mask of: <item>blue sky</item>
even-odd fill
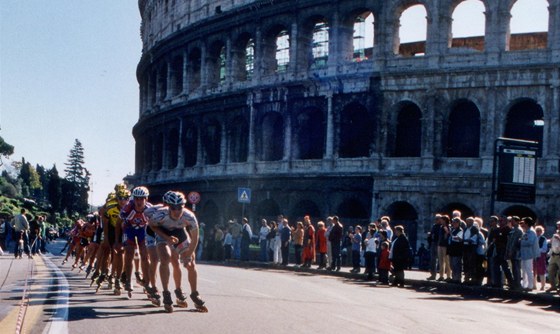
[[[0,0],[0,135],[9,143],[15,146],[14,160],[25,156],[27,161],[50,168],[55,164],[61,176],[64,176],[64,164],[76,138],[82,142],[85,150],[86,167],[91,171],[93,191],[90,202],[100,204],[115,184],[121,181],[124,176],[134,171],[134,142],[131,131],[138,118],[138,85],[135,74],[136,68],[141,55],[140,17],[136,0],[106,0],[86,1],[64,0]]]
[[[92,189],[90,203],[101,204],[116,182],[121,182],[123,177],[134,172],[134,142],[131,131],[138,118],[138,84],[134,73],[141,55],[140,22],[137,0],[0,0],[0,135],[9,143],[15,146],[14,160],[25,157],[27,161],[50,168],[55,164],[61,176],[64,176],[64,164],[76,138],[82,142],[85,150],[86,166],[92,174]],[[521,0],[520,5],[514,10],[524,15],[514,15],[511,32],[546,31],[546,18],[535,7],[535,2],[546,3],[546,0]],[[484,19],[479,1],[469,0],[465,5],[463,20],[457,19],[458,31],[454,31],[455,36],[482,35]],[[410,15],[410,28],[401,32],[401,42],[424,39],[413,33],[425,31],[425,14],[412,9]]]

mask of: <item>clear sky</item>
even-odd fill
[[[89,203],[100,205],[116,183],[121,182],[123,177],[134,172],[134,142],[131,131],[138,118],[138,86],[135,71],[141,55],[140,22],[137,0],[0,0],[0,135],[15,148],[14,161],[22,158],[50,169],[55,163],[62,178],[69,152],[77,138],[82,142],[85,152],[85,165],[92,174],[92,190]],[[519,6],[514,7],[511,32],[546,31],[546,0],[520,0]],[[482,35],[484,30],[483,6],[480,1],[470,0],[460,6],[463,14],[453,19],[458,23],[452,34],[457,37]],[[425,39],[425,11],[416,5],[408,14],[410,18],[402,19],[401,42]]]
[[[137,0],[103,0],[87,1],[65,0],[0,0],[0,135],[16,149],[12,159],[18,160],[22,157],[33,164],[40,164],[49,169],[55,164],[62,178],[69,152],[76,138],[82,142],[85,152],[85,166],[91,171],[93,191],[90,195],[90,203],[101,204],[116,182],[121,182],[123,177],[134,172],[134,142],[131,129],[138,119],[138,85],[135,73],[141,54],[140,21]]]

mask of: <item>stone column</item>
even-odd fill
[[[284,151],[284,155],[283,160],[288,161],[292,160],[292,138],[291,117],[291,112],[286,109],[285,118],[285,122]]]
[[[197,147],[197,154],[195,166],[200,167],[204,165],[205,163],[204,158],[204,154],[203,150],[204,150],[202,143],[202,134],[203,128],[205,125],[200,118],[196,124],[201,124],[202,126],[197,127],[197,139],[196,143]]]
[[[560,0],[549,0],[549,15],[548,38],[548,47],[552,50],[553,62],[560,62]]]
[[[326,137],[326,141],[325,160],[329,160],[333,159],[334,151],[334,141],[335,135],[334,137],[333,103],[333,92],[328,92],[326,97],[327,101],[327,122]]]
[[[221,132],[220,151],[220,156],[219,163],[222,164],[227,164],[230,160],[227,154],[227,143],[228,145],[227,134],[226,126],[225,124],[221,122],[220,125]]]
[[[209,76],[208,69],[209,65],[208,64],[207,53],[207,49],[206,45],[202,45],[201,48],[201,56],[200,77],[200,85],[202,90],[206,89],[208,85],[208,79],[209,81],[208,74]]]
[[[173,73],[173,70],[172,61],[168,60],[167,61],[167,76],[166,80],[167,84],[166,96],[166,100],[171,100],[173,97],[174,83],[172,71]]]
[[[188,52],[186,49],[183,53],[183,69],[182,67],[183,74],[182,78],[183,84],[183,89],[182,94],[184,95],[188,95],[189,91],[189,82],[188,59]]]
[[[254,66],[252,82],[260,82],[262,74],[262,69],[264,65],[263,52],[264,54],[263,46],[264,42],[261,31],[260,26],[258,26],[255,33],[255,37],[254,42],[255,45]]]
[[[299,31],[297,22],[293,22],[291,25],[291,29],[289,37],[289,43],[290,47],[289,51],[290,59],[288,65],[288,73],[294,74],[294,76],[298,73],[299,67],[298,63],[300,60],[298,56],[299,54],[299,48],[301,47],[299,37]]]
[[[234,82],[233,79],[234,67],[233,69],[234,63],[232,57],[233,54],[231,37],[228,37],[226,41],[225,49],[226,57],[226,62],[225,67],[226,65],[225,74],[225,80],[224,84],[227,86],[232,86],[230,85]]]
[[[183,169],[185,164],[184,147],[184,143],[183,138],[184,138],[183,134],[184,130],[184,126],[185,120],[183,119],[179,119],[179,123],[178,144],[178,156],[177,169]]]
[[[249,163],[254,163],[256,154],[255,149],[255,124],[256,112],[255,108],[254,97],[252,93],[249,93],[247,97],[247,104],[249,107],[249,117],[248,152],[248,157],[247,159]]]
[[[340,44],[342,43],[340,30],[343,28],[340,25],[339,19],[338,12],[335,12],[332,18],[329,31],[329,45],[328,66],[329,74],[334,75],[337,71],[337,62],[343,59],[343,55],[341,51],[343,48]]]

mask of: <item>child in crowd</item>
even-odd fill
[[[391,267],[391,263],[389,259],[389,242],[385,241],[381,243],[381,248],[380,252],[378,265],[379,279],[379,285],[388,285],[389,283],[388,277],[389,271]]]

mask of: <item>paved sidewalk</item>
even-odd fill
[[[494,288],[481,286],[476,286],[450,283],[438,281],[429,281],[426,279],[429,275],[427,271],[411,270],[405,270],[405,287],[424,291],[428,290],[434,293],[440,293],[444,294],[449,293],[480,297],[481,298],[508,300],[526,300],[540,304],[558,306],[560,306],[560,295],[557,293],[553,294],[535,290],[528,292]],[[213,265],[221,265],[226,266],[267,268],[272,270],[282,270],[298,272],[305,272],[324,275],[343,277],[349,279],[365,281],[365,274],[361,274],[349,273],[350,267],[343,267],[339,272],[313,269],[315,265],[310,268],[303,268],[293,265],[284,266],[254,261],[242,262],[244,261],[234,261],[224,262],[213,262],[199,261],[206,264]]]

